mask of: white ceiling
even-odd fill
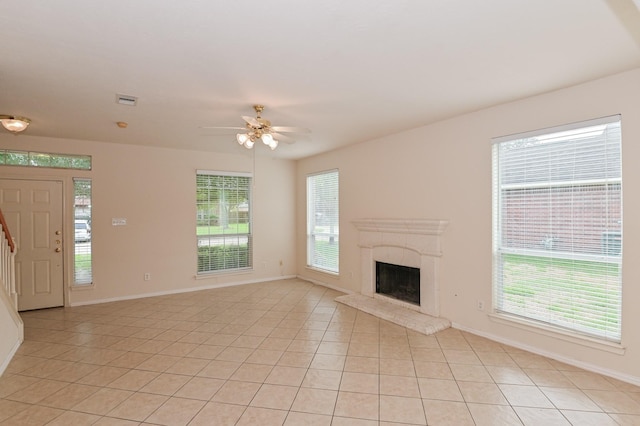
[[[299,158],[419,126],[481,108],[561,88],[640,66],[640,12],[632,0],[324,0],[320,1],[282,0],[181,0],[55,0],[0,0],[0,37],[3,41],[0,59],[0,114],[25,115],[34,121],[24,134],[222,152],[243,152],[234,137],[201,126],[243,126],[240,115],[254,115],[251,105],[259,102],[266,106],[263,116],[277,126],[297,126],[312,129],[312,139],[282,145],[274,152],[258,145],[259,154],[283,158]],[[139,97],[137,107],[117,105],[116,93]],[[127,130],[116,127],[116,121],[129,122]]]

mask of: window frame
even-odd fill
[[[615,124],[621,129],[621,117],[617,115],[498,138],[492,140],[493,182],[492,186],[493,206],[493,225],[492,230],[493,264],[492,284],[493,298],[492,315],[522,323],[544,330],[586,339],[610,345],[620,344],[622,337],[622,206],[623,202],[622,187],[622,141],[621,130],[618,138],[611,142],[604,136],[588,148],[607,150],[612,146],[616,153],[610,164],[607,155],[597,157],[599,161],[590,160],[596,165],[592,170],[605,174],[593,179],[587,179],[583,176],[569,180],[533,179],[529,177],[519,183],[509,182],[500,155],[500,144],[537,138],[538,143],[533,143],[531,147],[519,147],[520,151],[553,151],[553,142],[577,143],[580,139],[571,135],[576,132],[594,127]],[[509,256],[521,256],[523,264],[534,259],[542,264],[555,266],[554,262],[571,262],[570,271],[578,271],[585,267],[606,271],[611,264],[617,273],[606,272],[607,279],[613,280],[613,287],[607,286],[607,308],[611,300],[614,304],[613,315],[617,315],[615,320],[606,319],[602,331],[596,330],[598,320],[590,319],[587,325],[579,320],[572,324],[554,320],[550,314],[548,321],[536,316],[536,309],[524,307],[520,309],[505,307],[506,293],[504,278],[510,273],[502,268],[509,268]],[[546,189],[550,198],[557,193],[568,192],[571,196],[571,210],[587,205],[604,206],[608,216],[612,206],[619,209],[619,225],[618,238],[612,252],[609,238],[599,253],[586,242],[579,242],[569,250],[554,247],[553,239],[548,246],[534,249],[523,243],[504,242],[510,225],[504,215],[503,209],[515,206],[525,209],[521,204],[512,204],[508,191],[521,191],[523,199],[531,189],[543,194]],[[535,277],[545,276],[544,287],[558,292],[563,281],[553,281],[555,272],[546,272],[542,275],[536,270]],[[572,287],[573,295],[589,298],[594,288],[588,280],[583,280],[580,286]],[[606,200],[589,199],[585,201],[574,195],[585,188]],[[618,217],[614,214],[606,217],[603,233],[614,232],[608,221]],[[588,221],[577,223],[585,226],[583,233],[571,234],[581,236],[586,240],[588,235]],[[535,152],[521,164],[529,164],[536,159]],[[581,301],[565,306],[573,308],[581,307]],[[550,139],[551,143],[540,142],[555,134],[557,139]],[[528,228],[535,229],[536,221],[532,221]],[[571,230],[578,227],[571,221]],[[535,291],[541,287],[530,287]]]
[[[47,168],[92,171],[92,155],[69,154],[54,153],[35,151],[26,151],[7,149],[0,149],[0,165],[3,166]]]
[[[245,272],[253,270],[253,201],[253,173],[203,170],[196,170],[196,248],[197,254],[196,277],[204,277],[216,274]],[[203,221],[202,210],[198,207],[202,204],[198,198],[200,187],[199,181],[202,176],[213,176],[219,178],[247,178],[247,184],[241,188],[237,187],[236,192],[244,190],[248,193],[246,200],[247,206],[247,232],[212,233],[202,234],[199,228],[203,227],[218,228],[211,223],[211,217],[207,218],[208,225],[200,225]],[[214,245],[224,247],[222,258],[211,253],[212,239],[216,239],[224,242]],[[226,258],[226,249],[237,246],[236,252]],[[246,238],[246,247],[243,251],[241,241]],[[216,199],[208,198],[207,204],[214,203]],[[204,253],[204,247],[210,247],[208,254]],[[239,212],[236,212],[236,221],[239,220]],[[224,266],[228,264],[234,264],[233,268]],[[236,232],[239,227],[238,222],[236,222]],[[210,268],[203,268],[206,264]],[[232,243],[235,238],[236,244]]]
[[[73,231],[74,235],[73,252],[73,287],[80,288],[85,288],[93,285],[93,257],[92,253],[93,241],[93,236],[91,232],[92,210],[92,195],[93,183],[91,178],[85,178],[73,177],[74,211],[74,226]],[[75,238],[75,224],[76,220],[83,220],[87,222],[89,238],[81,243],[87,244],[80,248],[88,248],[88,253],[78,253],[79,248],[78,243]],[[88,182],[88,204],[86,210],[82,215],[82,218],[78,219],[78,209],[77,198],[79,197],[77,184],[80,182]],[[79,280],[78,276],[81,268],[78,264],[82,265],[82,270],[88,270],[89,280]],[[82,262],[78,262],[78,255],[89,255],[88,263],[86,260]]]
[[[340,220],[339,207],[340,203],[339,190],[339,169],[332,169],[324,171],[308,174],[306,178],[307,210],[306,230],[307,240],[307,251],[306,264],[307,268],[317,270],[328,274],[339,275],[339,255],[340,251],[339,226]],[[315,205],[317,200],[312,185],[313,180],[322,176],[329,176],[335,174],[335,181],[332,186],[335,186],[335,206],[327,205],[326,207],[330,209],[332,207],[336,209],[334,213],[335,217],[328,226],[330,228],[329,232],[317,232],[316,221],[317,218]],[[328,238],[329,242],[333,241],[335,244],[335,253],[327,252],[325,255],[326,263],[318,263],[316,254],[321,253],[316,250],[317,237]],[[328,264],[330,263],[335,264],[335,266]]]

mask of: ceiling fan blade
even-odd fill
[[[243,120],[244,120],[250,125],[253,127],[261,127],[262,125],[256,118],[248,116],[242,116]]]
[[[292,144],[296,142],[296,141],[293,137],[279,133],[275,132],[271,133],[272,137],[277,140],[288,144]]]
[[[279,126],[273,126],[270,128],[276,132],[297,133],[311,133],[311,130],[306,128],[295,127]]]

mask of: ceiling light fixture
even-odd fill
[[[10,115],[0,115],[0,122],[5,129],[15,134],[23,131],[27,128],[31,121],[29,118]]]

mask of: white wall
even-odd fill
[[[92,249],[94,286],[87,289],[69,291],[71,275],[66,276],[66,303],[74,305],[196,288],[266,280],[295,275],[294,202],[295,163],[260,155],[256,158],[253,201],[254,271],[245,273],[214,275],[209,278],[196,280],[196,236],[195,175],[197,169],[252,172],[254,165],[252,153],[243,151],[237,155],[222,155],[204,152],[35,137],[26,135],[0,135],[0,147],[21,150],[86,154],[93,156],[93,170],[89,172],[19,167],[0,167],[0,178],[62,178],[64,183],[65,213],[65,261],[70,273],[73,233],[73,192],[72,177],[91,177],[93,185]],[[112,227],[112,218],[127,218],[127,226]],[[151,273],[151,281],[143,281],[145,272]]]
[[[0,289],[0,377],[8,366],[13,356],[18,349],[24,338],[24,327],[20,316],[16,314],[15,309],[12,302],[3,289]]]
[[[450,224],[443,236],[443,256],[441,266],[441,313],[458,327],[488,336],[640,384],[640,335],[636,328],[640,321],[640,311],[635,305],[640,298],[640,289],[636,284],[640,275],[640,263],[634,261],[640,256],[640,222],[635,220],[640,204],[640,168],[635,164],[640,154],[640,68],[633,71],[527,99],[482,110],[416,129],[299,161],[297,171],[297,223],[298,269],[300,276],[350,291],[358,292],[360,277],[360,262],[356,230],[350,221],[360,218],[420,218],[449,220]],[[624,215],[623,318],[622,343],[627,350],[621,355],[491,321],[487,313],[476,310],[477,299],[489,305],[492,298],[491,212],[491,138],[609,115],[622,113]],[[333,168],[340,169],[340,276],[336,277],[305,269],[305,174]]]

